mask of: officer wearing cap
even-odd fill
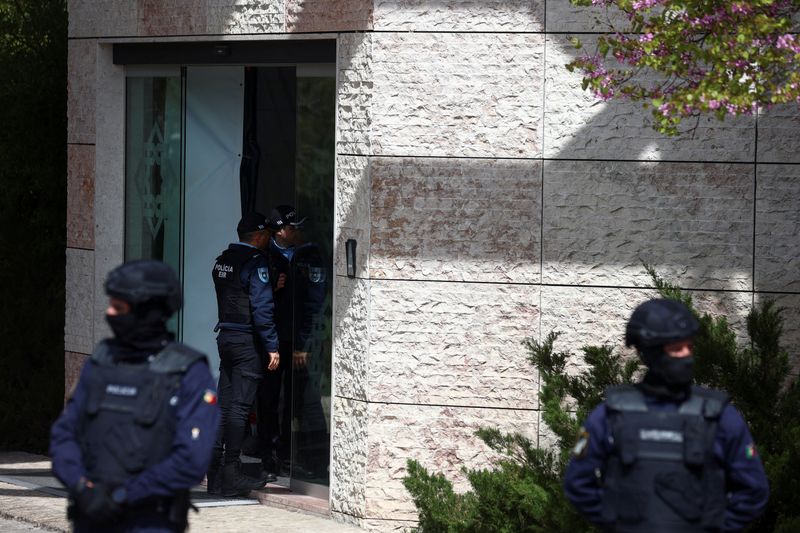
[[[258,386],[266,370],[274,371],[279,365],[278,338],[274,321],[274,309],[268,259],[265,251],[270,239],[266,217],[259,213],[251,212],[244,215],[237,226],[239,242],[230,244],[216,260],[212,272],[218,306],[217,341],[220,359],[219,394],[222,413],[222,423],[207,476],[209,493],[227,496],[244,495],[277,479],[273,476],[250,477],[242,473],[240,458],[242,444],[248,428],[250,410],[255,401]]]
[[[565,474],[564,487],[566,496],[587,519],[605,531],[624,532],[682,532],[739,531],[763,512],[768,498],[768,483],[749,430],[742,416],[730,403],[725,393],[693,385],[693,338],[700,325],[686,306],[674,300],[654,299],[643,303],[634,310],[626,329],[626,346],[634,346],[648,370],[640,384],[612,387],[605,392],[606,400],[593,410],[583,426]]]
[[[63,412],[52,427],[50,450],[53,472],[69,491],[70,501],[68,514],[76,532],[103,531],[181,532],[187,528],[187,513],[190,506],[189,489],[201,481],[209,462],[219,418],[213,381],[205,355],[175,341],[165,324],[182,303],[180,284],[173,270],[160,261],[142,260],[123,264],[110,272],[104,287],[111,300],[105,316],[115,337],[101,341],[82,369],[79,380]]]
[[[264,471],[277,475],[286,463],[290,455],[292,406],[300,423],[297,446],[306,447],[327,443],[327,429],[318,391],[311,383],[309,368],[309,355],[312,351],[315,327],[319,321],[325,297],[327,275],[318,245],[302,242],[300,231],[306,217],[300,218],[292,205],[280,205],[272,209],[268,222],[273,233],[268,249],[275,302],[276,320],[279,342],[280,364],[278,371],[267,376],[259,391],[259,407],[258,430],[262,448]],[[283,413],[279,412],[281,387],[283,391]],[[313,454],[304,454],[310,458]]]

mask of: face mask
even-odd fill
[[[159,346],[167,335],[166,324],[167,317],[161,308],[152,306],[140,306],[123,315],[106,315],[106,320],[113,332],[117,341],[121,343],[135,348],[146,349]]]
[[[692,383],[694,376],[694,356],[679,358],[671,357],[664,355],[660,361],[658,366],[658,370],[667,385],[673,387],[684,387],[688,386]]]

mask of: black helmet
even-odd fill
[[[181,308],[182,302],[181,288],[180,283],[173,269],[161,261],[153,260],[137,260],[124,263],[110,272],[105,283],[105,290],[108,295],[119,298],[135,306],[148,302],[162,302],[170,315]]]
[[[639,305],[632,314],[626,327],[625,342],[627,347],[634,346],[640,350],[659,346],[691,337],[699,330],[699,324],[688,308],[683,303],[669,299],[651,299]]]

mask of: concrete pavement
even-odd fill
[[[294,495],[278,486],[271,491],[257,491],[250,495],[259,499],[211,499],[201,490],[195,492],[192,497],[199,508],[199,513],[189,512],[190,528],[192,532],[241,533],[261,530],[273,533],[355,533],[362,530],[350,525],[338,523],[331,519],[307,512],[296,511],[290,508],[316,509],[319,514],[320,501],[307,497]],[[51,475],[49,458],[20,452],[2,452],[0,456],[0,517],[12,520],[0,523],[0,531],[69,531],[69,523],[66,518],[66,493]],[[34,525],[34,529],[27,529],[19,521]]]

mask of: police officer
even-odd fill
[[[274,310],[268,260],[265,251],[270,238],[266,217],[259,213],[252,212],[244,214],[237,227],[239,242],[231,244],[216,260],[212,273],[217,299],[219,321],[215,329],[219,331],[217,341],[220,358],[219,394],[222,413],[222,423],[208,474],[208,493],[226,496],[245,495],[251,490],[261,488],[268,482],[276,480],[274,476],[251,477],[242,473],[240,458],[242,444],[247,432],[250,410],[255,401],[258,385],[264,375],[264,369],[274,371],[279,365],[278,338],[274,322]]]
[[[76,532],[99,531],[181,532],[186,529],[190,488],[201,481],[209,463],[219,417],[213,381],[205,355],[176,342],[165,323],[182,305],[180,285],[173,269],[158,261],[142,260],[123,264],[110,272],[104,287],[111,300],[105,316],[115,336],[101,342],[83,368],[78,383],[62,414],[53,425],[50,450],[53,472],[70,493],[69,516]]]
[[[267,376],[259,391],[259,408],[258,431],[262,448],[264,471],[275,474],[285,471],[290,454],[292,410],[298,421],[298,446],[305,447],[327,445],[327,427],[321,405],[318,388],[309,369],[310,355],[313,351],[315,332],[319,325],[325,296],[327,276],[318,246],[312,243],[302,243],[301,228],[307,218],[300,218],[292,205],[280,205],[272,209],[268,222],[273,233],[268,249],[275,301],[276,319],[279,341],[280,365],[278,371]],[[281,387],[283,394],[283,410],[279,413],[281,402]],[[306,464],[307,475],[311,466]],[[307,459],[314,453],[306,453]]]
[[[739,531],[763,512],[768,498],[768,483],[747,425],[725,393],[693,385],[693,338],[700,325],[685,305],[674,300],[652,299],[635,308],[626,328],[626,346],[635,346],[648,371],[639,384],[613,387],[605,391],[606,400],[593,410],[583,426],[565,474],[564,487],[566,496],[589,521],[608,531],[623,532],[680,532]]]

